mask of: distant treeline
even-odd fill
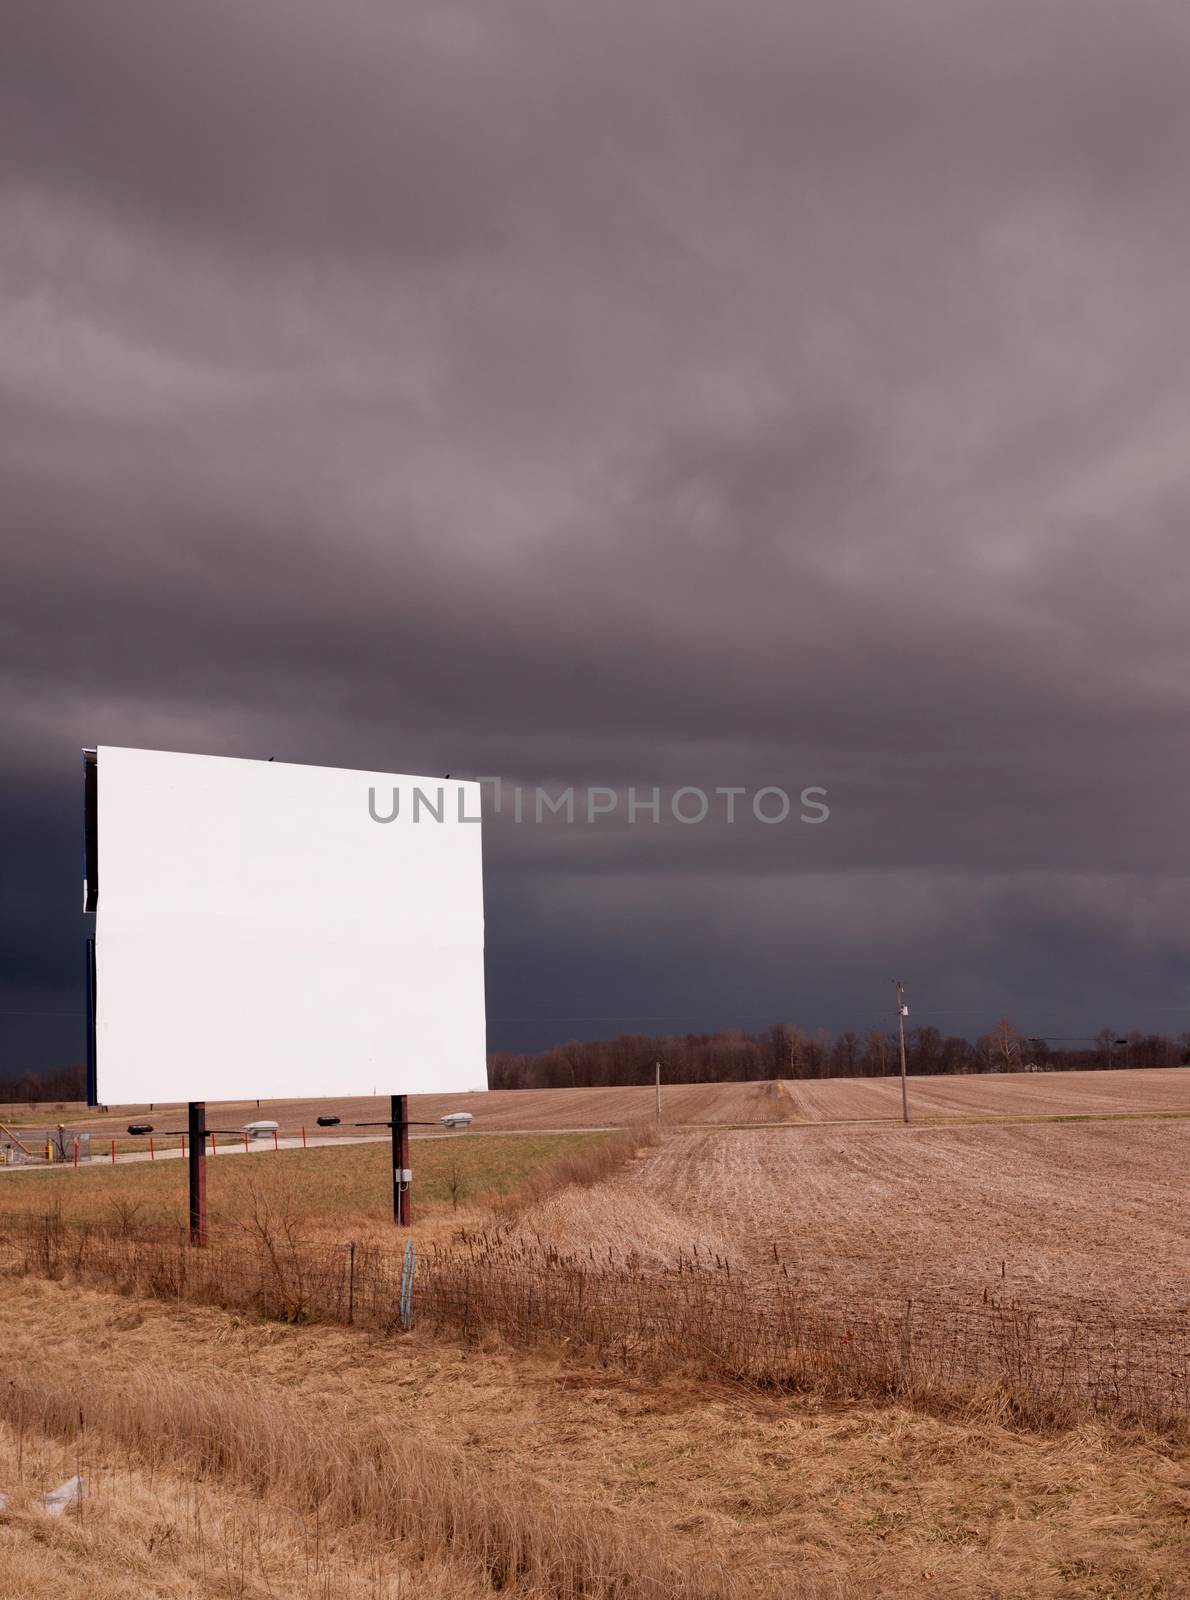
[[[86,1095],[86,1069],[82,1064],[36,1072],[25,1072],[13,1079],[0,1082],[0,1102],[27,1102],[31,1103],[81,1101]]]
[[[730,1028],[713,1033],[665,1036],[623,1035],[611,1040],[568,1043],[537,1054],[498,1052],[488,1055],[490,1088],[532,1088],[644,1084],[653,1081],[656,1061],[661,1061],[666,1081],[688,1083],[773,1079],[878,1076],[900,1073],[899,1043],[896,1031],[844,1032],[833,1038],[823,1030],[808,1032],[793,1024],[777,1024],[756,1034]],[[973,1042],[926,1025],[906,1029],[907,1067],[914,1074],[1009,1072],[1029,1069],[1080,1070],[1181,1066],[1190,1062],[1190,1031],[1173,1038],[1154,1034],[1122,1036],[1108,1028],[1087,1041],[1048,1041],[1024,1036],[1006,1019]]]
[[[899,1073],[899,1045],[896,1031],[844,1032],[832,1038],[825,1030],[809,1032],[793,1024],[777,1024],[756,1034],[730,1028],[713,1033],[662,1036],[622,1035],[610,1040],[566,1043],[538,1053],[492,1052],[487,1059],[490,1088],[538,1088],[633,1085],[653,1082],[657,1060],[668,1082],[697,1083],[794,1078],[880,1076]],[[907,1067],[914,1074],[964,1073],[1178,1067],[1190,1063],[1190,1030],[1173,1037],[1135,1032],[1125,1037],[1106,1027],[1090,1041],[1049,1041],[1023,1035],[1006,1019],[973,1042],[926,1025],[906,1029]],[[82,1100],[85,1096],[85,1068],[81,1065],[22,1075],[0,1084],[0,1102],[45,1103]]]

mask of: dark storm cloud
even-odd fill
[[[1181,809],[1187,696],[1185,480],[1190,22],[1181,4],[853,2],[717,5],[242,4],[43,0],[8,19],[0,67],[0,457],[4,526],[0,680],[6,704],[3,996],[75,1003],[77,746],[100,741],[427,771],[500,773],[528,784],[827,786],[833,814],[827,827],[492,827],[489,857],[493,1038],[540,1041],[657,1013],[659,1028],[786,1016],[841,1025],[867,1014],[893,966],[919,974],[944,1027],[978,1029],[1007,1009],[1029,1028],[1175,1023],[1187,972]]]

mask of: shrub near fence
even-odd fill
[[[725,1261],[685,1258],[670,1270],[644,1266],[630,1257],[569,1254],[497,1233],[478,1233],[419,1255],[413,1298],[414,1324],[465,1339],[496,1335],[519,1345],[560,1344],[653,1373],[680,1367],[756,1384],[845,1395],[895,1395],[934,1405],[965,1404],[982,1394],[1033,1422],[1066,1420],[1098,1410],[1163,1428],[1190,1426],[1190,1336],[1184,1323],[1164,1319],[1071,1317],[1017,1300],[960,1302],[933,1296],[896,1305],[858,1306],[849,1315],[816,1307],[778,1273],[741,1275]],[[400,1328],[401,1253],[372,1245],[310,1246],[276,1228],[193,1251],[178,1230],[64,1223],[52,1215],[0,1218],[0,1271],[76,1277],[134,1293],[248,1310],[267,1318],[360,1325],[388,1334]]]

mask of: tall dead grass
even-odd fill
[[[491,1587],[461,1561],[406,1558],[406,1552],[359,1540],[274,1502],[210,1481],[200,1484],[157,1466],[149,1470],[127,1450],[92,1434],[58,1441],[24,1427],[13,1429],[0,1418],[0,1480],[9,1499],[0,1517],[0,1594],[27,1597],[87,1596],[87,1600],[187,1600],[217,1595],[230,1600],[398,1600],[488,1600]],[[81,1471],[85,1478],[84,1498],[61,1517],[48,1515],[39,1497],[44,1490]]]
[[[1190,1428],[1190,1328],[1165,1318],[1070,1316],[1008,1298],[964,1301],[934,1295],[892,1306],[819,1307],[780,1273],[739,1272],[726,1257],[696,1252],[662,1268],[635,1253],[564,1252],[552,1245],[498,1232],[479,1232],[432,1253],[420,1302],[422,1317],[447,1331],[473,1335],[490,1329],[521,1345],[549,1338],[653,1371],[692,1365],[716,1376],[768,1387],[818,1391],[837,1398],[891,1396],[943,1412],[978,1408],[1039,1427],[1066,1425],[1096,1413],[1180,1433]]]
[[[1064,1317],[1014,1300],[958,1301],[929,1296],[897,1307],[819,1308],[779,1272],[740,1274],[726,1258],[696,1253],[664,1268],[615,1251],[576,1253],[498,1229],[461,1235],[457,1242],[427,1250],[418,1261],[413,1304],[416,1323],[450,1335],[476,1340],[492,1333],[519,1345],[547,1344],[583,1349],[623,1365],[653,1371],[689,1368],[751,1384],[820,1391],[833,1396],[894,1396],[944,1412],[979,1403],[1034,1425],[1052,1426],[1097,1413],[1179,1432],[1190,1426],[1190,1329],[1165,1319]],[[52,1218],[5,1218],[0,1224],[0,1269],[93,1281],[129,1292],[248,1310],[263,1317],[360,1325],[386,1334],[400,1329],[401,1254],[375,1245],[311,1245],[265,1215],[254,1235],[192,1251],[180,1236],[160,1230],[69,1225]]]
[[[513,1191],[490,1194],[484,1197],[489,1209],[498,1220],[509,1222],[560,1192],[569,1189],[587,1189],[607,1181],[644,1150],[658,1145],[659,1136],[655,1124],[638,1122],[597,1142],[564,1153],[552,1161],[530,1172]]]
[[[117,1388],[75,1377],[47,1365],[21,1367],[0,1390],[0,1417],[15,1431],[75,1442],[82,1432],[120,1446],[148,1470],[178,1470],[194,1481],[227,1483],[294,1511],[324,1529],[353,1530],[426,1558],[463,1560],[495,1591],[565,1600],[724,1600],[763,1593],[725,1568],[709,1548],[683,1558],[661,1532],[642,1520],[604,1510],[597,1518],[526,1479],[477,1471],[458,1454],[408,1432],[397,1415],[334,1434],[275,1393],[244,1385],[211,1385],[168,1374],[147,1375]],[[793,1573],[782,1576],[779,1593],[794,1600],[855,1595],[860,1591],[835,1580],[816,1581]]]

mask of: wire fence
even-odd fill
[[[409,1255],[371,1244],[322,1245],[302,1242],[280,1226],[214,1240],[206,1249],[191,1249],[183,1231],[63,1221],[54,1214],[0,1217],[0,1272],[77,1278],[140,1294],[247,1310],[265,1318],[351,1324],[390,1334],[413,1325],[472,1340],[494,1335],[517,1345],[552,1343],[653,1372],[681,1367],[773,1387],[818,1390],[835,1396],[894,1395],[931,1403],[970,1403],[973,1397],[996,1395],[1004,1406],[1029,1421],[1060,1421],[1099,1411],[1153,1426],[1182,1429],[1190,1423],[1190,1334],[1184,1316],[1118,1317],[1063,1313],[1016,1299],[966,1301],[933,1295],[902,1302],[822,1308],[778,1275],[742,1274],[723,1261],[682,1259],[672,1268],[658,1268],[615,1253],[575,1255],[496,1232],[478,1232],[418,1255],[414,1283]]]

